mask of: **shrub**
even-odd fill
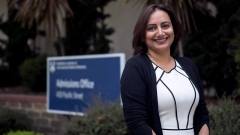
[[[0,133],[1,135],[10,131],[23,130],[31,130],[31,125],[32,123],[30,118],[24,113],[14,110],[12,110],[4,108],[0,108]]]
[[[122,108],[119,103],[111,102],[105,103],[99,102],[95,102],[95,105],[91,106],[88,110],[87,108],[85,115],[81,117],[82,116],[77,116],[72,119],[69,124],[68,128],[66,132],[66,135],[130,135],[127,129],[124,118]]]
[[[34,58],[26,59],[20,67],[19,66],[20,71],[20,75],[22,79],[22,84],[29,87],[33,90],[40,91],[46,91],[46,56],[41,56]]]
[[[225,98],[220,100],[219,101],[217,106],[213,106],[213,105],[209,107],[210,123],[210,124],[211,130],[210,128],[211,135],[240,135],[240,105],[236,104],[233,100]]]
[[[77,116],[73,117],[68,126],[65,135],[130,135],[127,129],[124,119],[123,115],[122,108],[119,104],[115,103],[104,103],[96,102],[94,106],[91,107],[87,110],[85,115],[81,117]],[[212,105],[208,107],[209,111],[210,121],[210,135],[240,135],[240,105],[235,103],[235,101],[227,98],[219,100],[218,105]]]
[[[35,133],[32,131],[17,131],[15,132],[11,131],[3,135],[44,135],[41,133]]]

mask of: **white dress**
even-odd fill
[[[175,66],[171,71],[167,72],[166,72],[156,65],[157,64],[152,63],[153,66],[155,70],[157,83],[157,92],[158,104],[158,108],[163,135],[194,135],[193,123],[194,115],[197,105],[199,101],[199,95],[197,90],[193,83],[185,72],[181,67],[177,61],[175,59]]]

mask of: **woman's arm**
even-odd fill
[[[194,62],[190,59],[186,57],[176,57],[179,63],[180,61],[181,66],[183,66],[189,74],[192,79],[193,79],[194,83],[198,89],[199,94],[200,98],[198,108],[199,111],[197,112],[198,114],[194,116],[195,120],[197,121],[194,121],[199,123],[195,123],[197,127],[195,127],[195,134],[202,135],[209,135],[210,128],[209,127],[209,114],[204,97],[204,91],[203,89],[201,80],[198,69]],[[201,134],[200,132],[201,130]]]
[[[209,130],[207,125],[205,124],[201,129],[199,133],[199,135],[209,135]]]
[[[148,123],[148,116],[147,111],[148,107],[147,106],[147,87],[144,80],[145,78],[141,66],[138,65],[138,62],[133,59],[131,59],[126,63],[121,79],[121,95],[123,106],[124,117],[128,128],[132,135],[152,135],[152,130]]]
[[[199,94],[201,95],[200,104],[200,119],[199,123],[200,121],[199,125],[200,129],[198,129],[199,131],[199,135],[209,135],[209,111],[208,111],[204,96],[204,92],[201,81],[198,69],[196,66],[197,65],[193,65],[195,66],[195,72],[198,77],[198,81],[200,84],[199,83],[200,88],[199,92],[200,92]]]

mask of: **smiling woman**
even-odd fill
[[[134,56],[127,61],[121,79],[121,94],[123,105],[123,110],[126,123],[132,135],[209,135],[209,119],[208,112],[204,98],[204,94],[197,68],[193,62],[193,61],[185,57],[179,57],[173,56],[182,34],[182,29],[181,25],[171,10],[166,6],[159,4],[155,4],[146,8],[140,16],[138,21],[135,26],[132,45],[134,50]]]

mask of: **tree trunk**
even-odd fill
[[[178,44],[179,56],[182,57],[184,56],[183,47],[182,43],[182,39],[181,39]]]
[[[61,56],[65,56],[64,44],[61,39],[59,27],[57,23],[54,25],[56,26],[57,34],[57,39],[59,44]]]

